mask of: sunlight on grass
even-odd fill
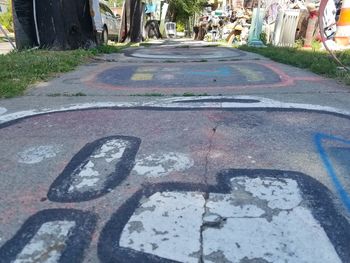
[[[0,55],[0,98],[5,98],[14,97],[22,94],[28,86],[40,81],[46,80],[58,73],[68,72],[76,68],[77,66],[87,62],[91,58],[97,55],[105,53],[116,53],[128,45],[122,44],[124,45],[112,45],[100,46],[94,49],[85,50],[81,49],[76,50],[64,51],[34,50],[30,50],[18,52],[12,52],[6,55]]]
[[[325,51],[317,51],[316,49],[306,50],[296,48],[276,47],[269,46],[265,48],[257,48],[245,46],[241,46],[239,49],[246,51],[257,53],[278,62],[295,66],[301,68],[308,69],[313,72],[327,77],[339,79],[348,85],[350,85],[349,80],[349,73],[339,71],[339,65],[334,61],[329,53]],[[336,54],[343,64],[350,67],[350,49]]]

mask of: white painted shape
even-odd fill
[[[177,152],[169,152],[167,153],[158,153],[152,154],[148,156],[142,156],[137,159],[134,166],[133,171],[137,174],[141,176],[152,177],[157,177],[166,176],[173,172],[185,171],[194,165],[194,161],[190,157],[189,155],[183,153]]]
[[[143,200],[123,229],[119,245],[139,251],[182,262],[198,262],[198,254],[200,227],[205,223],[220,223],[212,227],[208,224],[203,231],[203,244],[204,262],[222,262],[226,260],[233,262],[241,262],[241,260],[258,260],[270,262],[303,262],[308,263],[325,262],[340,263],[341,261],[323,228],[308,209],[300,205],[300,192],[296,180],[288,179],[264,178],[264,179],[243,176],[232,179],[233,192],[226,194],[210,193],[206,204],[202,195],[198,193],[188,192],[174,192],[156,193],[148,199]],[[263,205],[265,200],[267,205],[275,210],[265,211],[256,205]]]
[[[41,114],[48,113],[61,112],[86,109],[98,108],[121,107],[129,107],[136,106],[134,102],[134,104],[130,103],[125,103],[103,102],[97,102],[95,103],[79,103],[71,105],[67,105],[56,108],[49,108],[35,109],[15,112],[0,116],[0,124],[8,122],[14,120],[26,117],[35,116]]]
[[[231,182],[235,182],[240,185],[244,186],[245,190],[250,193],[255,197],[268,202],[268,206],[273,209],[277,208],[280,209],[291,209],[299,205],[302,200],[302,198],[296,181],[288,178],[284,179],[277,180],[273,178],[250,178],[246,177],[244,178],[240,177],[231,179]]]
[[[89,178],[83,178],[79,183],[74,185],[75,186],[70,186],[70,189],[69,187],[68,192],[71,192],[75,190],[80,189],[84,187],[90,187],[90,188],[96,185],[96,183],[100,181],[100,179],[98,178],[93,178],[87,179]]]
[[[107,141],[89,157],[89,160],[85,163],[76,168],[73,173],[74,179],[73,184],[69,187],[68,192],[72,192],[86,187],[91,188],[95,187],[99,182],[105,181],[108,175],[115,169],[115,165],[123,155],[126,149],[130,144],[128,141],[121,139],[112,139]]]
[[[79,177],[88,177],[99,176],[99,172],[95,170],[94,169],[95,165],[94,164],[90,159],[80,170],[78,174]]]
[[[282,211],[269,222],[263,218],[229,218],[221,229],[208,228],[203,231],[203,247],[204,255],[208,256],[213,253],[219,252],[232,262],[240,262],[243,258],[254,259],[263,259],[269,262],[275,262],[316,263],[323,262],[342,263],[335,250],[323,229],[313,217],[310,211],[302,207],[298,207],[289,212]],[[205,257],[204,262],[217,262],[217,259]]]
[[[204,205],[205,201],[202,194],[193,192],[166,192],[160,193],[158,192],[149,197],[134,213],[122,231],[119,246],[129,248],[139,251],[142,251],[166,258],[183,262],[189,262],[198,263],[198,257],[194,254],[200,251],[200,228],[202,224],[202,216],[204,212]],[[133,229],[133,224],[139,224],[138,229]]]
[[[0,115],[1,115],[7,112],[7,109],[3,107],[0,107]]]
[[[203,218],[203,222],[206,223],[215,223],[220,221],[221,219],[221,217],[219,215],[215,214],[210,214],[206,213],[206,214]]]
[[[175,75],[171,74],[163,74],[158,76],[159,80],[171,80],[175,79]]]
[[[238,199],[232,194],[227,194],[211,193],[207,202],[206,206],[209,214],[215,214],[225,218],[230,217],[259,217],[265,213],[265,211],[255,205],[250,204],[242,205],[235,205],[234,202]]]
[[[42,225],[34,236],[26,246],[22,250],[18,255],[14,263],[23,263],[36,262],[55,263],[59,261],[61,254],[65,248],[66,242],[69,237],[70,230],[75,226],[75,221],[50,221],[52,222],[47,222]]]
[[[37,146],[31,147],[23,151],[18,153],[18,161],[19,163],[30,164],[34,164],[39,163],[45,159],[52,158],[56,156],[56,154],[60,152],[60,148],[59,146],[51,145],[40,145],[42,146]]]
[[[121,139],[112,139],[103,144],[98,152],[91,156],[91,158],[105,158],[106,162],[110,163],[111,162],[121,158],[125,150],[129,144],[129,142]]]
[[[79,167],[74,171],[74,175],[75,179],[73,184],[69,187],[68,192],[72,192],[78,189],[80,189],[84,187],[91,187],[95,185],[100,179],[100,177],[99,179],[100,173],[94,169],[95,165],[94,164],[90,159],[85,165]]]

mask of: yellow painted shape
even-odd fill
[[[265,80],[265,79],[262,73],[258,71],[253,70],[245,66],[239,65],[241,66],[237,66],[231,65],[231,67],[235,69],[241,73],[242,75],[246,77],[247,81],[252,82],[256,82]]]
[[[146,73],[149,72],[154,72],[158,70],[158,68],[154,67],[140,67],[135,71],[138,72]]]
[[[153,78],[153,74],[147,73],[135,73],[131,78],[131,80],[136,81],[141,81],[152,80]]]

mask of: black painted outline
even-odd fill
[[[50,187],[47,196],[50,201],[59,202],[78,202],[92,200],[100,197],[108,193],[122,182],[130,173],[134,165],[135,158],[142,140],[136,137],[116,135],[118,136],[110,136],[99,139],[91,143],[86,144],[71,160],[60,175],[55,180]],[[125,150],[120,160],[116,165],[114,172],[108,175],[103,188],[93,191],[92,190],[83,192],[75,191],[69,194],[68,190],[74,180],[73,171],[87,161],[93,152],[107,141],[112,139],[121,139],[129,142],[131,144]]]
[[[98,245],[98,255],[101,262],[106,263],[128,262],[131,263],[135,262],[152,263],[172,263],[177,261],[170,260],[150,254],[119,246],[119,243],[123,229],[138,206],[142,197],[149,197],[157,192],[170,191],[198,191],[206,193],[227,193],[231,190],[230,185],[230,179],[239,176],[246,176],[252,178],[258,178],[271,177],[279,179],[292,179],[297,181],[303,199],[303,204],[307,206],[311,211],[314,217],[320,224],[328,236],[340,258],[344,262],[350,262],[350,224],[342,214],[340,208],[335,206],[333,200],[334,198],[329,189],[315,179],[309,176],[299,172],[276,170],[254,169],[228,169],[220,172],[217,176],[217,185],[209,186],[202,184],[178,183],[163,183],[151,185],[146,185],[122,205],[112,216],[103,229],[101,233]]]
[[[43,224],[52,221],[75,221],[76,225],[72,229],[66,243],[66,247],[62,253],[58,262],[61,263],[82,262],[84,254],[84,250],[88,247],[91,241],[93,232],[94,232],[97,221],[97,217],[94,213],[71,209],[50,209],[46,210],[43,210],[35,214],[28,218],[16,234],[0,248],[0,263],[13,262],[17,256],[31,240]]]
[[[215,103],[219,102],[223,103],[227,102],[238,103],[248,103],[246,104],[253,103],[259,103],[262,101],[255,99],[244,99],[226,98],[209,98],[205,99],[187,100],[178,100],[170,102],[172,103]]]

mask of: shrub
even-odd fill
[[[8,31],[13,32],[14,30],[13,24],[12,7],[11,9],[12,5],[11,0],[8,0],[8,8],[6,12],[1,14],[0,17],[0,24],[8,30]]]

